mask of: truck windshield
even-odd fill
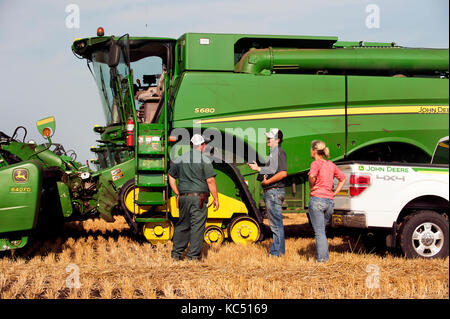
[[[127,35],[120,38],[117,43],[120,48],[120,56],[118,65],[114,67],[109,67],[109,45],[100,48],[92,53],[93,68],[97,85],[105,116],[107,126],[120,123],[122,119],[121,112],[121,106],[123,99],[123,95],[124,91],[128,91],[128,86],[127,77],[129,73],[128,44],[128,35]]]

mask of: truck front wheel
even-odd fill
[[[400,232],[399,236],[400,246],[404,255],[408,258],[414,258],[418,257],[427,258],[446,258],[449,254],[449,224],[445,217],[433,211],[427,210],[421,210],[409,215],[404,219],[400,228]]]

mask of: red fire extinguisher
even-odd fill
[[[127,133],[126,144],[128,146],[133,146],[133,133],[135,124],[132,118],[133,117],[129,117],[127,121],[126,128],[126,135]]]

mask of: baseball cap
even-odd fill
[[[275,128],[273,129],[271,129],[268,133],[264,133],[268,138],[273,139],[275,138],[279,138],[279,132],[282,133],[278,130],[280,129]]]
[[[205,143],[205,139],[199,134],[194,134],[192,138],[191,137],[191,142],[192,144],[197,146],[202,144]]]

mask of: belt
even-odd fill
[[[193,193],[180,193],[180,197],[183,196],[200,196],[201,194],[205,194],[207,197],[208,193],[196,192]]]
[[[282,187],[271,187],[269,188],[263,189],[264,193],[265,192],[272,189],[278,189]]]

